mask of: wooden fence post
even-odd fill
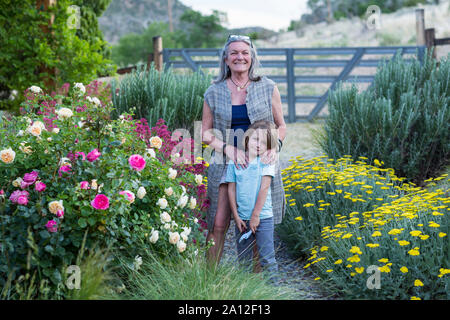
[[[160,36],[156,36],[152,38],[153,42],[153,62],[154,60],[156,70],[161,71],[162,71],[163,65],[163,60],[162,49],[163,51],[162,37]]]
[[[421,46],[426,45],[425,38],[425,30],[424,13],[424,9],[417,9],[415,10],[416,16],[416,40],[417,46]]]
[[[434,59],[436,59],[436,55],[435,38],[435,29],[433,28],[429,28],[425,30],[425,40],[429,55],[432,49],[433,51],[431,57]]]

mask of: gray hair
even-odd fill
[[[253,44],[249,41],[242,39],[236,40],[238,39],[229,39],[224,46],[221,52],[220,62],[219,69],[219,74],[217,78],[212,83],[218,83],[225,80],[231,76],[231,72],[229,67],[225,62],[229,52],[229,46],[232,42],[236,42],[238,41],[243,42],[249,45],[250,49],[251,57],[252,62],[248,72],[249,78],[252,81],[257,81],[261,80],[261,76],[256,75],[255,70],[261,65],[258,58],[256,49]]]

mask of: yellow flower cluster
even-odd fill
[[[335,161],[323,156],[304,161],[300,156],[291,160],[292,164],[282,171],[285,190],[290,204],[304,200],[297,205],[302,211],[312,215],[323,215],[320,209],[333,207],[335,198],[337,204],[347,201],[354,203],[370,201],[377,204],[370,210],[346,212],[330,212],[335,218],[335,225],[321,225],[321,246],[314,246],[304,268],[308,268],[314,265],[322,273],[320,278],[328,278],[341,277],[341,283],[345,283],[348,279],[354,279],[371,265],[377,265],[379,271],[392,277],[408,276],[411,281],[411,286],[422,287],[423,283],[417,277],[429,272],[433,266],[433,272],[427,280],[434,281],[447,275],[450,271],[444,265],[427,266],[424,261],[439,261],[443,264],[442,255],[447,251],[448,243],[447,236],[449,203],[448,190],[439,189],[431,191],[416,186],[412,183],[402,183],[404,179],[395,177],[393,169],[385,169],[368,165],[363,161],[352,162],[349,155]],[[306,197],[311,192],[327,196],[326,198],[312,197]],[[305,220],[305,215],[301,216],[296,223],[300,223]],[[433,180],[438,181],[443,179],[448,175],[444,175]],[[334,210],[340,210],[339,205],[334,205]]]

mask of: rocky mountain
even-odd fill
[[[141,33],[151,22],[169,22],[168,15],[168,0],[112,0],[108,8],[98,20],[99,26],[104,35],[104,39],[111,44],[116,44],[121,36],[131,33]],[[172,0],[172,18],[174,30],[181,29],[187,27],[180,23],[180,18],[183,13],[190,8],[178,0]],[[241,34],[258,33],[258,38],[263,39],[273,36],[277,32],[256,26],[247,28],[235,29],[231,29],[226,33],[235,34]]]
[[[130,33],[141,33],[151,22],[169,22],[168,15],[168,0],[112,0],[109,6],[102,16],[98,20],[100,28],[104,35],[105,40],[112,44],[117,43],[121,36]],[[179,19],[185,10],[190,9],[178,0],[172,0],[172,13],[173,25],[175,29],[180,27]]]

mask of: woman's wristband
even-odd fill
[[[227,145],[225,142],[222,147],[222,153],[225,154],[225,149]]]

